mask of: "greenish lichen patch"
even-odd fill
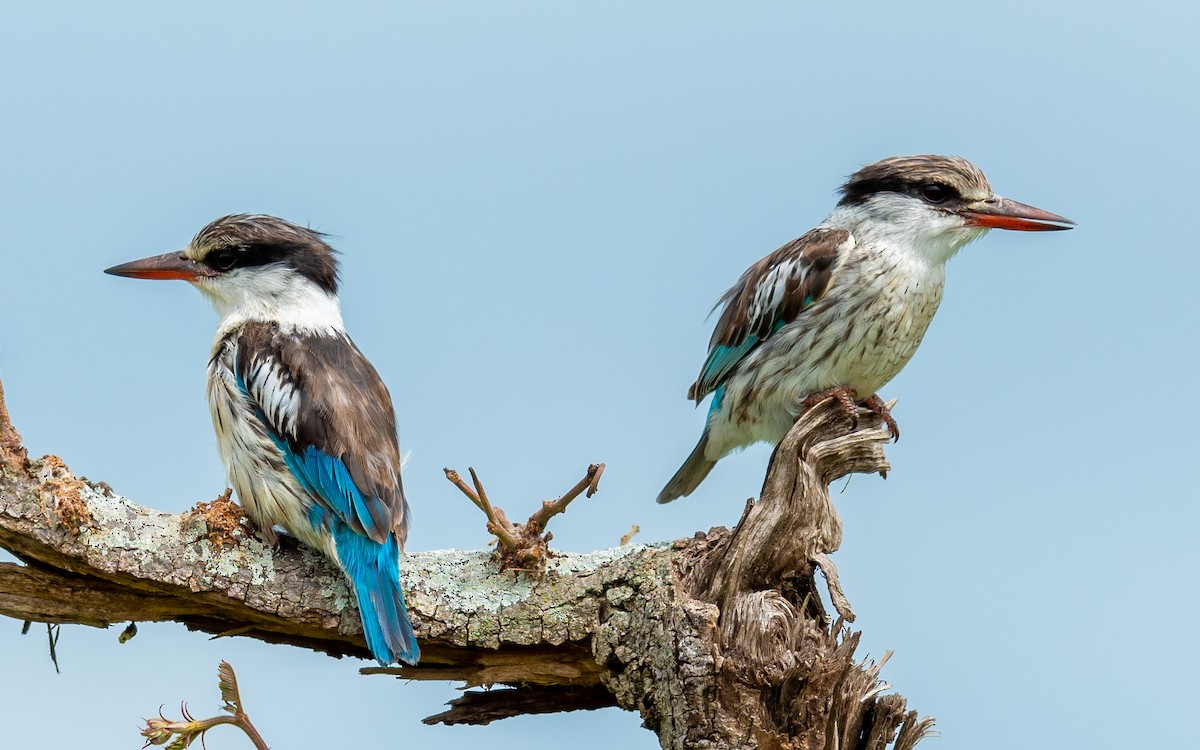
[[[149,567],[162,567],[169,582],[201,589],[213,587],[220,581],[241,577],[252,586],[262,585],[275,578],[274,561],[270,550],[255,539],[244,539],[242,544],[216,552],[207,540],[203,522],[198,522],[191,516],[159,512],[140,506],[125,498],[87,485],[81,492],[96,523],[94,527],[83,531],[80,538],[87,548],[87,557],[90,563],[102,569],[133,574],[145,573]],[[172,559],[156,560],[168,549]],[[114,566],[113,559],[124,561]]]

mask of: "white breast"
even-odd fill
[[[941,301],[944,283],[944,266],[918,254],[856,243],[853,252],[836,276],[827,295],[749,354],[726,382],[723,407],[711,418],[709,459],[715,459],[736,448],[760,441],[779,442],[790,428],[806,396],[831,387],[851,386],[862,400],[876,393],[902,369],[917,349]]]
[[[219,338],[215,342],[207,376],[207,395],[220,454],[227,471],[229,481],[250,518],[261,528],[269,529],[275,525],[281,526],[304,543],[322,550],[337,560],[331,536],[313,531],[306,515],[313,502],[285,464],[282,454],[261,418],[238,387],[234,366],[236,359],[236,332]]]

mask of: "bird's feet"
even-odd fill
[[[809,395],[802,403],[804,413],[821,403],[831,398],[837,401],[854,426],[857,427],[857,392],[849,386],[840,386],[823,390]],[[893,441],[898,441],[900,433],[896,422],[886,404],[877,394],[873,394],[862,403],[864,407],[879,415],[887,427]]]
[[[245,520],[247,525],[252,533],[256,535],[261,542],[266,546],[272,549],[272,553],[278,553],[281,547],[280,538],[272,525],[260,523],[246,514]]]
[[[831,398],[835,399],[841,406],[845,414],[857,425],[857,412],[856,405],[857,395],[855,390],[848,386],[839,386],[830,388],[811,394],[803,401],[802,412],[807,412],[819,404]]]
[[[279,548],[279,537],[271,526],[261,525],[251,520],[250,524],[254,532],[262,542],[266,546],[277,552]]]
[[[873,394],[862,404],[867,408],[881,417],[886,426],[887,426],[893,442],[898,442],[900,434],[897,423],[891,414],[887,405],[877,394]]]

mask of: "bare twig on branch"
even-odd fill
[[[619,543],[621,546],[628,544],[640,530],[639,524],[632,524],[630,531],[620,537]]]
[[[145,720],[146,726],[141,733],[146,739],[146,745],[168,745],[168,750],[183,750],[199,738],[203,745],[205,733],[214,727],[223,724],[230,724],[242,730],[258,750],[269,750],[267,745],[243,709],[235,673],[227,662],[221,661],[218,669],[219,685],[223,703],[221,709],[228,714],[200,720],[195,719],[188,710],[186,704],[181,704],[180,711],[183,718],[177,721],[167,720],[160,710],[159,717]]]
[[[473,467],[468,468],[474,488],[467,485],[456,470],[444,468],[447,479],[486,515],[488,531],[497,537],[497,552],[501,569],[540,573],[545,570],[548,546],[553,534],[544,533],[550,519],[566,510],[571,502],[586,491],[586,497],[592,497],[598,489],[598,483],[605,468],[605,464],[591,464],[582,480],[555,501],[544,501],[525,523],[512,523],[501,507],[492,505],[482,483]]]

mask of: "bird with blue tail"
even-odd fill
[[[802,412],[832,396],[852,415],[859,402],[881,415],[896,439],[900,432],[877,391],[898,374],[917,349],[942,299],[946,262],[965,246],[993,228],[1024,231],[1069,230],[1074,223],[1060,216],[995,195],[982,171],[963,158],[937,155],[891,157],[860,169],[844,183],[836,209],[817,227],[753,264],[717,303],[722,310],[699,375],[687,395],[698,404],[712,393],[704,430],[698,444],[656,499],[661,504],[692,493],[722,457],[756,442],[780,443]]]
[[[276,526],[328,557],[343,572],[357,600],[366,642],[374,658],[383,666],[401,662],[415,665],[421,656],[400,583],[399,560],[407,537],[409,510],[401,482],[401,459],[391,398],[378,373],[345,332],[338,297],[338,262],[322,234],[269,215],[232,215],[210,222],[184,249],[108,268],[106,274],[143,279],[187,280],[209,299],[221,318],[208,366],[207,395],[219,448],[232,487],[265,541],[276,544]]]

